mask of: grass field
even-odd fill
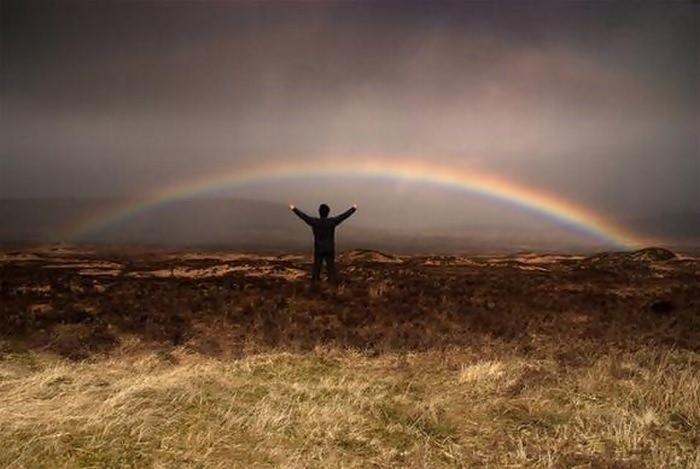
[[[414,266],[354,263],[346,272],[355,275],[337,288],[308,293],[302,279],[275,278],[273,269],[247,277],[227,263],[229,284],[223,290],[221,278],[175,278],[173,266],[169,278],[152,280],[126,272],[109,277],[76,272],[73,266],[56,275],[55,260],[34,259],[29,263],[10,261],[1,269],[4,329],[16,328],[0,338],[0,467],[700,467],[700,360],[697,325],[698,286],[696,261],[652,261],[619,270],[605,270],[596,259],[550,264],[489,264],[437,265],[435,259]],[[418,315],[402,300],[408,295]],[[595,269],[583,268],[595,260]]]
[[[158,353],[122,349],[112,357],[75,363],[28,353],[6,355],[0,364],[0,465],[6,467],[69,466],[127,466],[134,467],[213,466],[364,467],[368,465],[406,467],[489,465],[493,466],[700,467],[698,424],[700,420],[700,362],[696,353],[644,350],[629,355],[610,350],[587,366],[572,369],[562,368],[555,359],[529,359],[509,352],[507,345],[494,341],[478,349],[463,348],[438,352],[392,354],[370,357],[357,352],[321,349],[303,354],[270,353],[229,360],[213,359],[179,349]]]

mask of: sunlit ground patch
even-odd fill
[[[306,354],[272,353],[222,361],[178,349],[158,354],[131,342],[111,356],[88,362],[71,362],[31,353],[4,354],[0,360],[0,420],[0,466],[29,467],[50,463],[59,466],[153,466],[191,465],[248,467],[252,465],[345,467],[363,467],[369,464],[383,467],[477,465],[545,466],[585,460],[601,465],[630,464],[636,467],[691,466],[700,462],[695,450],[700,419],[698,355],[688,352],[657,352],[650,349],[626,356],[620,363],[615,356],[604,357],[586,368],[555,375],[556,364],[509,356],[478,361],[478,350],[414,353],[402,358],[392,354],[371,357],[347,350],[321,349]]]

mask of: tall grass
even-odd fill
[[[554,349],[550,358],[520,356],[495,341],[483,349],[465,348],[372,356],[349,350],[319,348],[307,353],[265,353],[236,359],[212,358],[180,348],[156,352],[127,341],[111,355],[78,362],[32,352],[5,353],[0,360],[0,467],[242,467],[261,466],[320,467],[533,466],[700,467],[700,360],[696,352],[647,348],[621,354],[611,348],[590,363],[573,367],[557,360]]]

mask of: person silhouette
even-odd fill
[[[329,217],[330,209],[328,205],[324,203],[319,206],[319,218],[309,216],[294,206],[290,205],[291,210],[308,225],[312,228],[314,239],[314,259],[312,273],[312,284],[320,279],[321,267],[325,263],[329,282],[335,282],[336,278],[335,263],[335,228],[354,213],[357,209],[357,205],[353,205],[350,209],[335,217]]]

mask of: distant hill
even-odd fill
[[[89,233],[81,233],[76,239],[73,227],[88,216],[109,211],[124,204],[125,200],[105,199],[25,199],[19,200],[5,199],[0,202],[0,242],[14,243],[69,242],[160,245],[167,246],[207,245],[248,245],[253,246],[278,243],[302,245],[306,238],[303,225],[290,214],[288,208],[281,204],[260,201],[217,199],[192,199],[175,202],[130,217]]]
[[[76,224],[90,215],[107,212],[123,204],[125,200],[106,199],[6,199],[0,200],[0,244],[29,244],[62,242],[75,243],[164,246],[169,247],[221,247],[250,250],[310,250],[311,238],[308,228],[292,214],[284,204],[263,201],[236,199],[191,199],[174,202],[128,218],[77,238],[71,235]],[[550,250],[592,252],[611,248],[562,227],[527,228],[504,225],[469,225],[461,227],[437,228],[422,231],[387,229],[370,225],[357,216],[341,228],[338,237],[339,249],[368,248],[397,252],[510,252],[530,250]],[[678,216],[649,221],[639,220],[630,225],[644,232],[665,236],[682,232],[685,238],[674,237],[682,246],[700,246],[699,218]]]

